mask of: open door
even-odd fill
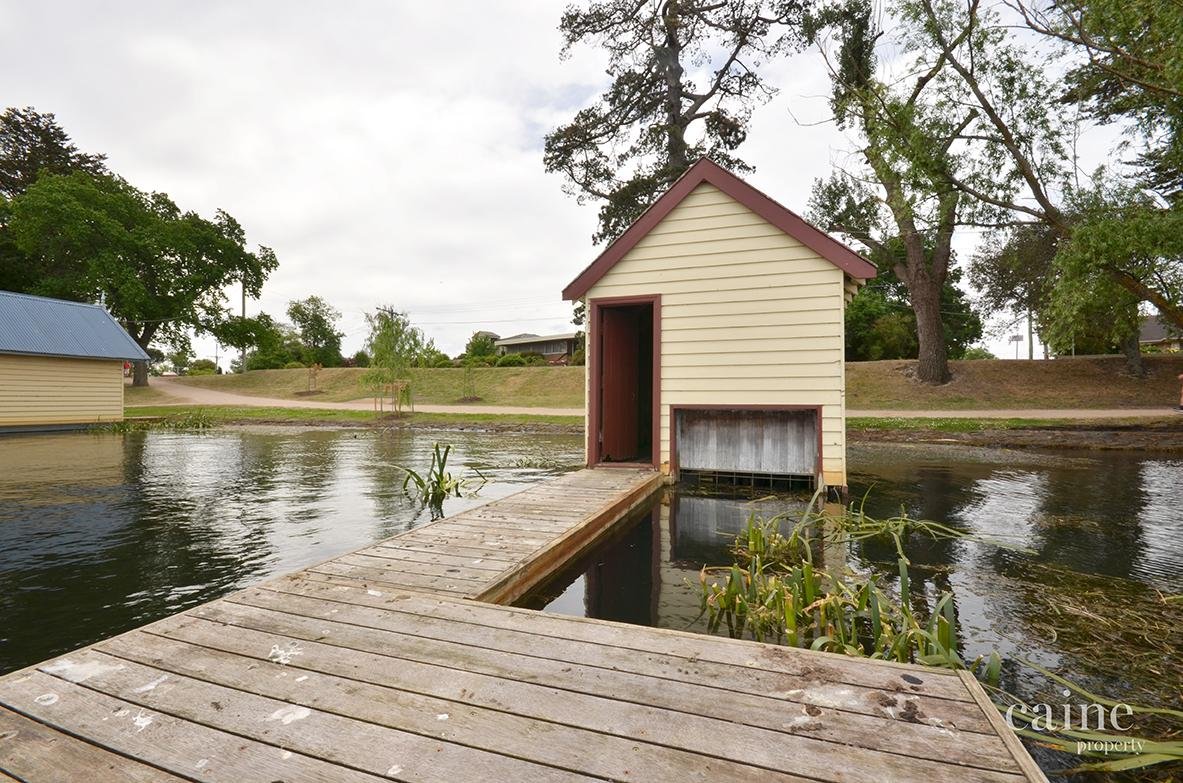
[[[656,361],[655,302],[648,300],[641,302],[593,302],[594,363],[592,384],[594,392],[591,453],[593,463],[655,463],[655,373]]]

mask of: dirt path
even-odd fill
[[[185,404],[254,407],[274,407],[300,409],[372,410],[373,406],[369,399],[340,402],[270,398],[231,393],[183,384],[166,377],[152,378],[150,383],[156,390],[175,398],[176,402],[154,403],[164,405],[172,404],[181,405]],[[415,404],[415,411],[426,413],[487,414],[555,416],[584,416],[583,408],[556,408],[478,405],[447,405]]]
[[[1092,420],[1161,417],[1172,414],[1172,408],[1165,406],[1158,408],[1036,409],[910,410],[847,410],[847,417],[902,418],[950,418]],[[183,384],[165,376],[150,381],[155,389],[174,398],[175,402],[158,404],[185,404],[316,409],[371,410],[373,405],[369,399],[340,402],[270,398],[231,393]],[[584,416],[583,408],[554,408],[513,406],[416,404],[416,411],[428,413],[490,414],[555,416]]]

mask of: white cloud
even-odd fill
[[[343,310],[347,350],[361,347],[365,312],[382,303],[409,310],[446,351],[456,354],[477,327],[505,333],[567,331],[570,306],[560,301],[560,289],[597,254],[590,242],[596,210],[561,193],[559,178],[543,172],[540,138],[603,85],[603,55],[587,49],[560,63],[559,4],[530,0],[322,4],[281,2],[19,3],[0,4],[0,71],[8,76],[4,101],[54,112],[83,150],[106,152],[112,168],[141,188],[165,190],[183,206],[206,213],[223,207],[245,226],[249,241],[274,247],[281,265],[250,310],[281,315],[288,300],[316,292]],[[740,154],[758,168],[752,182],[795,210],[804,212],[811,183],[851,148],[831,124],[810,125],[826,118],[828,82],[816,54],[807,53],[768,71],[781,94],[755,113],[751,137]],[[200,341],[199,352],[212,356],[212,342]]]

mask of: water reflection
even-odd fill
[[[454,445],[449,469],[461,473],[477,465],[490,481],[477,499],[448,499],[447,513],[506,494],[579,462],[582,442],[578,437],[469,433],[389,432],[251,428],[198,434],[155,431],[120,434],[73,433],[0,438],[0,673],[136,626],[257,581],[357,548],[424,522],[428,515],[402,493],[400,465],[426,469],[433,441],[442,439]],[[545,467],[513,468],[518,462]]]
[[[1048,667],[1091,689],[1147,704],[1178,706],[1178,686],[1183,679],[1183,608],[1164,605],[1159,594],[1183,594],[1183,544],[1179,510],[1183,503],[1183,461],[1176,458],[1092,453],[1044,455],[958,448],[877,446],[851,449],[852,495],[872,517],[889,517],[904,512],[974,534],[972,539],[915,538],[906,542],[918,612],[944,590],[953,592],[961,633],[961,653],[967,661],[995,650],[1011,661],[1002,679],[1006,689],[1029,697],[1045,691],[1049,684],[1013,663],[1020,658]],[[727,547],[752,510],[767,518],[783,511],[793,518],[794,504],[692,496],[674,491],[640,514],[631,533],[613,540],[528,602],[551,611],[639,622],[656,626],[705,632],[700,606],[699,568],[732,562]],[[838,558],[854,571],[878,573],[882,584],[892,588],[898,582],[895,545],[889,540],[867,540],[853,547],[824,552],[827,568]]]

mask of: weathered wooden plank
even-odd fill
[[[284,666],[238,658],[240,665],[226,665],[218,673],[231,685],[225,686],[87,649],[66,659],[73,665],[57,670],[62,677],[74,676],[87,688],[155,712],[206,725],[336,765],[341,771],[352,770],[384,777],[413,777],[418,780],[453,781],[472,775],[480,779],[513,780],[517,779],[567,781],[583,779],[566,772],[455,744],[447,736],[455,732],[441,710],[420,713],[417,726],[422,732],[398,730],[361,718],[344,717],[332,708],[348,702],[358,715],[379,711],[347,690],[325,688],[318,699],[297,700],[294,691],[307,690],[292,677],[280,677]],[[281,686],[293,692],[290,700],[265,696]],[[132,644],[141,635],[134,632],[122,638]],[[393,709],[399,706],[387,701],[382,708]],[[195,652],[193,666],[201,663]]]
[[[449,579],[396,572],[390,569],[379,569],[356,566],[338,561],[332,561],[312,567],[307,573],[313,573],[348,577],[367,584],[383,585],[414,590],[429,589],[433,592],[462,596],[472,593],[472,585]]]
[[[306,582],[298,574],[282,578],[230,598],[234,601],[251,600],[259,589],[346,602],[385,611],[421,614],[438,622],[455,621],[536,636],[546,636],[572,643],[587,643],[614,649],[612,661],[619,657],[625,667],[630,659],[645,660],[644,652],[679,659],[688,674],[696,669],[686,667],[711,665],[721,679],[734,689],[748,677],[788,675],[837,684],[846,684],[961,702],[973,701],[954,672],[940,669],[916,667],[695,634],[669,630],[603,622],[589,623],[578,618],[504,607],[492,607],[475,602],[436,599],[429,596],[395,595],[369,596],[348,585],[325,586]],[[750,686],[757,692],[775,692],[781,689],[763,682]],[[915,683],[901,678],[905,672],[921,682]],[[580,651],[585,648],[573,645],[567,651]]]
[[[440,656],[434,664],[399,656],[398,647],[365,653],[364,631],[332,622],[329,634],[316,641],[298,641],[300,653],[288,665],[315,672],[330,673],[396,688],[514,712],[531,717],[691,750],[702,750],[739,762],[791,770],[794,755],[811,749],[778,734],[798,735],[836,743],[1003,771],[1014,769],[998,737],[825,709],[790,709],[781,701],[769,698],[723,699],[697,688],[673,693],[668,683],[657,681],[641,693],[593,687],[569,668],[560,668],[554,681],[541,674],[530,658],[522,659],[520,668],[487,675],[469,664],[469,659]],[[293,637],[225,625],[192,617],[179,617],[155,630],[168,637],[240,655],[266,659],[267,651],[293,644]],[[180,650],[158,646],[152,654],[162,659],[185,660]],[[98,645],[101,650],[122,654],[109,642]],[[722,733],[729,741],[721,745],[713,741]],[[954,745],[957,756],[949,757]]]
[[[810,706],[818,709],[839,710],[895,721],[905,709],[935,727],[989,733],[990,727],[971,705],[918,695],[907,695],[914,707],[908,709],[903,696],[887,690],[818,680],[808,675],[772,675],[669,656],[653,655],[481,626],[465,626],[436,618],[305,599],[251,590],[228,601],[190,611],[194,615],[219,622],[313,640],[325,639],[326,621],[349,623],[366,632],[341,636],[351,647],[450,666],[449,661],[462,661],[467,670],[491,674],[631,700],[724,717],[732,716],[740,703],[762,727],[782,728],[786,712]],[[718,713],[708,706],[714,700],[726,710]]]
[[[1048,783],[1046,776],[1027,752],[1018,737],[1005,722],[997,709],[976,679],[969,672],[961,671],[957,673],[976,703],[1006,746],[1009,754],[1028,780],[1037,783]]]
[[[358,552],[340,556],[334,562],[381,570],[385,573],[405,574],[438,579],[456,580],[462,583],[471,583],[473,587],[483,584],[496,572],[457,566],[441,566],[430,564],[411,564],[406,561],[401,561],[364,554]]]
[[[480,573],[488,576],[512,567],[515,563],[503,560],[486,560],[482,558],[466,558],[442,556],[385,547],[376,546],[358,550],[353,554],[373,558],[380,558],[390,562],[399,570],[415,573],[445,575],[452,572],[447,569],[457,568],[462,572]]]
[[[8,776],[0,779],[36,781],[40,783],[77,783],[80,770],[86,770],[87,776],[97,780],[124,781],[131,783],[167,783],[184,780],[171,774],[77,739],[7,709],[0,708],[0,770]]]
[[[336,765],[279,747],[217,730],[110,696],[41,672],[33,672],[0,684],[0,704],[25,714],[42,723],[112,751],[126,755],[183,777],[216,783],[287,780],[318,783],[374,783],[382,778]],[[89,769],[80,769],[77,776],[91,777]]]
[[[219,720],[243,703],[241,721],[231,721],[239,732],[282,734],[285,747],[306,749],[314,755],[363,768],[386,768],[406,755],[408,749],[397,746],[409,733],[447,743],[447,749],[435,752],[432,768],[437,780],[571,780],[570,770],[584,776],[646,780],[749,780],[756,775],[771,781],[802,781],[800,777],[780,774],[693,753],[668,749],[462,703],[400,691],[323,673],[297,683],[300,675],[275,662],[253,660],[193,646],[176,659],[161,655],[155,664],[172,672],[164,683],[140,697],[135,687],[159,669],[93,652],[87,654],[102,662],[121,661],[124,669],[103,672],[89,684],[117,695],[134,694],[160,709],[185,711],[191,700],[216,698],[224,705]],[[258,728],[261,717],[270,714],[273,703],[297,719],[269,730]],[[123,650],[140,640],[139,634],[124,636]],[[452,769],[443,769],[448,760],[456,762]]]

